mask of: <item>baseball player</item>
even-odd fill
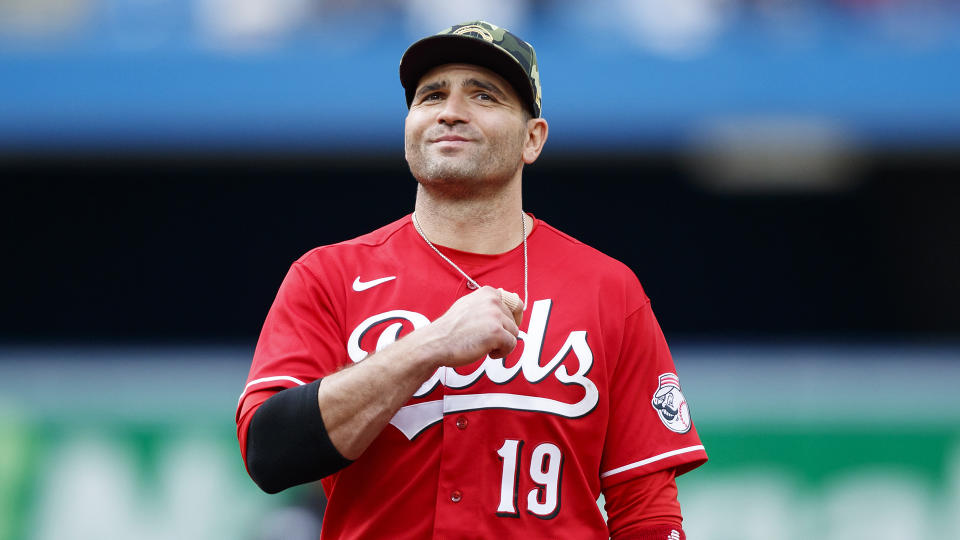
[[[666,343],[640,283],[627,267],[523,211],[521,200],[522,167],[537,160],[547,138],[534,48],[508,31],[480,20],[455,26],[412,44],[402,57],[399,73],[409,107],[405,125],[405,155],[418,185],[414,213],[364,236],[311,250],[292,265],[267,316],[236,414],[239,443],[249,474],[262,489],[272,493],[300,483],[321,480],[328,502],[321,538],[340,539],[508,538],[635,539],[684,539],[675,477],[707,461]],[[595,501],[605,494],[607,521]]]

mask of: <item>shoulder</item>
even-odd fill
[[[582,269],[590,270],[593,275],[602,276],[608,279],[615,279],[633,283],[638,281],[632,269],[617,259],[583,242],[539,219],[538,228],[541,237],[537,239],[539,245],[546,249],[548,254],[557,259],[562,260],[564,265]]]
[[[531,239],[531,273],[535,266],[540,271],[539,276],[547,276],[552,286],[562,290],[571,287],[576,290],[587,291],[595,298],[602,298],[609,309],[628,314],[648,303],[649,299],[634,271],[624,263],[577,239],[541,221],[536,230],[537,237],[535,242]]]

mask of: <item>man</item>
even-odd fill
[[[412,45],[401,59],[400,74],[409,107],[405,128],[405,156],[418,185],[414,214],[362,237],[312,250],[293,264],[266,319],[237,415],[239,441],[250,476],[267,492],[321,478],[328,500],[322,538],[602,538],[683,539],[674,477],[703,463],[707,457],[693,427],[668,348],[641,286],[628,268],[523,212],[521,201],[522,168],[536,161],[548,136],[547,122],[541,117],[539,76],[533,48],[504,29],[479,21],[456,26]],[[604,493],[609,522],[604,520],[595,500]]]

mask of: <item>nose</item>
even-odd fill
[[[450,94],[446,99],[438,112],[437,119],[438,123],[452,125],[459,123],[469,123],[469,115],[467,110],[467,106],[463,99],[454,94]]]

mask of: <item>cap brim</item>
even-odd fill
[[[539,116],[535,111],[533,93],[530,81],[523,67],[507,52],[494,44],[474,38],[450,34],[426,37],[416,42],[407,49],[401,60],[399,71],[401,83],[405,90],[407,105],[411,105],[420,79],[429,71],[437,66],[454,63],[474,64],[491,70],[498,74],[511,84],[532,115]]]

